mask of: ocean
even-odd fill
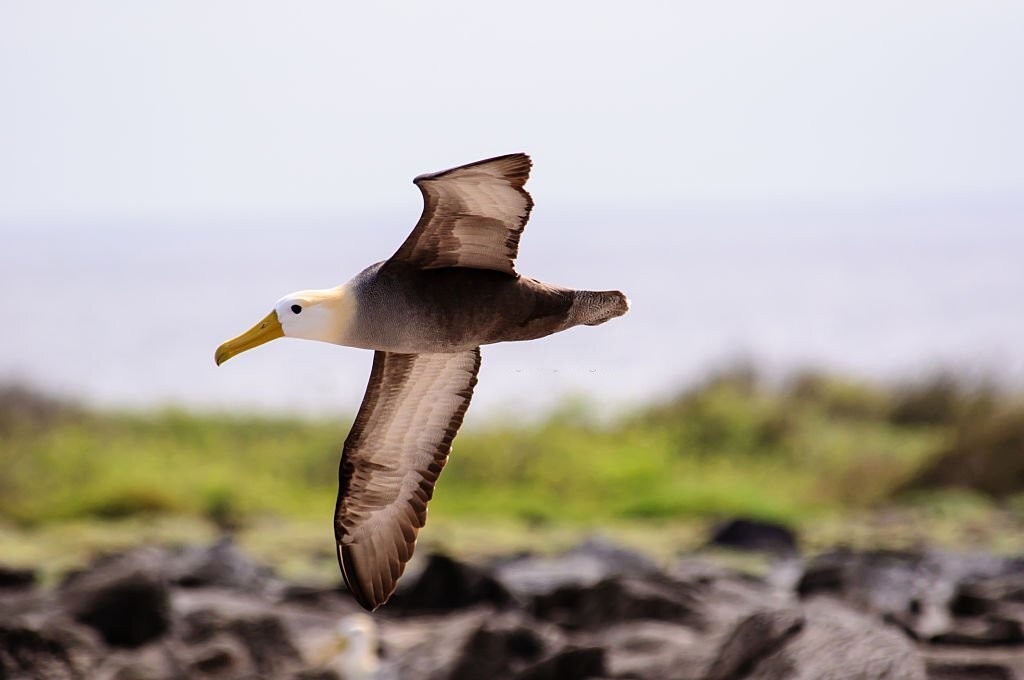
[[[630,314],[595,328],[581,327],[535,342],[487,346],[470,420],[537,417],[567,398],[585,398],[597,411],[614,412],[661,398],[735,362],[749,362],[775,377],[804,368],[819,368],[876,380],[902,380],[944,367],[1019,383],[1024,377],[1024,201],[994,200],[801,205],[707,205],[660,211],[539,206],[522,239],[519,271],[544,281],[580,288],[622,290],[632,299]],[[296,289],[334,286],[396,250],[415,221],[406,214],[374,217],[184,220],[150,218],[116,223],[0,224],[0,302],[6,314],[0,333],[0,382],[18,382],[104,407],[143,409],[170,406],[231,412],[352,413],[362,397],[371,361],[371,352],[293,340],[278,341],[241,355],[218,369],[213,362],[214,349],[264,316],[279,297]]]

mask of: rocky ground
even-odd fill
[[[1024,678],[1024,563],[1020,559],[939,552],[833,551],[807,559],[799,557],[786,530],[738,521],[718,532],[713,541],[736,548],[766,551],[770,567],[758,577],[732,570],[707,557],[683,556],[667,567],[597,539],[556,557],[521,555],[470,565],[442,555],[423,556],[409,571],[393,601],[371,616],[362,613],[344,591],[287,583],[245,557],[227,540],[209,547],[179,549],[145,548],[103,558],[52,588],[38,587],[31,571],[0,568],[0,679],[168,680],[181,678],[388,679],[514,679],[637,678],[712,680],[865,678],[1000,679]]]

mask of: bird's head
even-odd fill
[[[354,310],[352,298],[344,285],[333,289],[301,291],[284,296],[275,305],[273,311],[249,330],[235,338],[224,343],[217,349],[215,357],[217,366],[240,353],[280,337],[293,337],[333,343],[342,343]]]

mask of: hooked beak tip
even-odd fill
[[[268,316],[248,331],[237,337],[222,344],[215,353],[215,361],[218,366],[237,354],[284,335],[283,330],[277,316],[276,312],[271,312]]]

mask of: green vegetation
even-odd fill
[[[958,454],[970,457],[970,467],[1005,499],[1024,489],[1024,413],[1015,400],[987,387],[972,387],[943,376],[899,389],[886,389],[816,374],[804,374],[777,386],[766,385],[747,370],[737,370],[716,376],[677,397],[605,423],[591,421],[585,404],[570,404],[534,424],[472,423],[458,439],[430,511],[435,523],[465,517],[491,521],[514,520],[537,526],[556,520],[585,526],[600,522],[743,515],[794,522],[887,505],[936,486],[973,485],[958,465]],[[225,529],[270,516],[306,521],[328,517],[333,508],[339,451],[349,423],[165,411],[149,414],[93,412],[12,387],[0,394],[0,517],[22,526],[84,518],[114,519],[144,515],[183,515],[204,518]],[[1006,476],[990,469],[988,451],[1012,472]],[[976,489],[987,494],[994,490],[980,483]]]
[[[115,519],[144,514],[186,514],[204,516],[227,528],[248,513],[266,513],[300,517],[322,514],[333,505],[338,453],[345,431],[344,423],[326,424],[279,418],[194,415],[177,410],[150,414],[96,413],[57,408],[42,420],[5,422],[0,460],[5,473],[0,483],[0,514],[24,524],[84,517]]]

